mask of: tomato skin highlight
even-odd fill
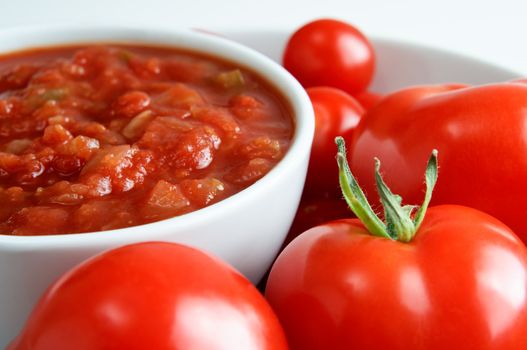
[[[338,181],[338,168],[335,159],[335,137],[340,136],[351,138],[353,132],[358,124],[364,113],[364,109],[352,96],[341,90],[330,87],[314,87],[306,89],[313,106],[315,114],[315,133],[311,153],[309,166],[304,193],[307,196],[315,196],[319,197],[329,193],[332,197],[340,198],[340,191]]]
[[[9,350],[116,349],[287,349],[285,337],[276,317],[267,303],[250,282],[228,265],[196,249],[172,243],[151,242],[131,245],[109,251],[86,261],[64,275],[48,289],[34,310],[20,336],[10,345]]]
[[[525,247],[510,229],[489,215],[470,208],[451,204],[429,208],[420,230],[409,244],[370,235],[357,219],[340,220],[308,230],[294,240],[279,256],[271,270],[265,295],[279,317],[287,335],[291,349],[447,349],[522,349],[527,347],[527,254]]]
[[[332,19],[320,19],[308,23],[299,29],[290,37],[285,49],[283,59],[283,66],[296,77],[304,87],[321,86],[332,86],[343,90],[351,94],[359,93],[365,90],[371,82],[375,67],[375,56],[373,48],[370,42],[359,30],[348,23]]]
[[[524,132],[527,121],[527,85],[516,83],[502,83],[473,87],[462,85],[436,85],[407,88],[384,97],[382,101],[362,118],[353,135],[349,155],[351,169],[372,203],[376,203],[375,180],[372,171],[373,157],[378,157],[382,163],[390,188],[405,199],[405,203],[416,203],[422,198],[420,170],[431,149],[436,148],[441,156],[440,180],[434,192],[431,204],[455,204],[464,205],[484,211],[502,221],[512,229],[523,241],[527,243],[526,207],[522,204],[527,196],[527,139]]]

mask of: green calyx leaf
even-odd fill
[[[437,150],[433,150],[427,165],[425,175],[426,191],[424,201],[420,207],[409,205],[402,205],[402,200],[400,196],[393,194],[384,181],[380,173],[380,161],[375,158],[375,176],[377,188],[384,211],[385,222],[382,221],[375,213],[368,202],[362,190],[358,184],[349,167],[346,157],[346,152],[345,143],[342,137],[337,137],[335,140],[338,150],[337,157],[337,161],[339,168],[339,179],[342,192],[344,197],[350,208],[361,221],[372,235],[398,240],[404,242],[409,242],[414,237],[420,226],[423,220],[432,196],[433,189],[437,181],[438,172],[437,157]],[[412,219],[412,213],[418,208],[414,217]]]
[[[338,136],[335,140],[338,148],[337,161],[339,168],[339,180],[342,192],[347,203],[351,209],[361,220],[370,233],[374,235],[388,238],[392,238],[387,234],[386,226],[373,211],[364,194],[350,170],[346,157],[346,151],[344,139]]]
[[[417,230],[418,230],[424,218],[427,209],[432,197],[432,193],[437,181],[438,175],[438,160],[437,162],[438,150],[434,149],[431,156],[428,161],[425,174],[425,178],[426,188],[425,197],[421,206],[417,212],[414,218],[414,224]]]
[[[410,216],[414,208],[406,206],[403,209],[401,197],[392,193],[385,183],[380,173],[380,163],[379,159],[375,158],[375,174],[377,189],[379,193],[380,199],[384,209],[385,215],[385,219],[387,222],[388,233],[390,237],[398,239],[402,241],[409,241],[414,233],[415,229],[413,222]]]

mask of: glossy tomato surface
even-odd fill
[[[35,350],[172,349],[287,349],[285,337],[276,317],[265,300],[249,281],[224,263],[192,248],[170,243],[143,243],[123,247],[102,254],[83,263],[67,273],[51,286],[35,308],[19,338],[10,346],[10,350]]]
[[[489,213],[511,227],[514,232],[527,242],[527,207],[522,204],[527,196],[527,138],[525,132],[527,121],[527,85],[516,83],[504,83],[473,87],[459,85],[440,85],[408,88],[387,96],[361,120],[355,131],[349,157],[352,170],[372,203],[376,203],[375,179],[372,170],[374,157],[378,157],[382,162],[386,180],[393,192],[402,196],[407,203],[418,203],[422,195],[420,169],[432,149],[438,149],[440,156],[440,179],[434,192],[431,204],[457,204],[469,206]]]
[[[329,193],[333,194],[335,198],[340,198],[340,190],[338,180],[338,167],[335,158],[336,147],[335,146],[335,137],[340,136],[351,138],[353,132],[364,113],[364,108],[351,96],[342,90],[330,87],[313,87],[306,90],[309,96],[313,106],[315,114],[315,133],[312,146],[309,166],[304,193],[309,196],[314,195],[320,196],[325,193]]]
[[[420,230],[409,244],[370,235],[357,219],[341,220],[314,228],[297,237],[281,254],[272,268],[267,285],[266,296],[277,313],[285,329],[291,349],[429,349],[527,349],[527,252],[525,246],[504,224],[484,213],[467,207],[448,205],[429,208]]]
[[[285,49],[283,60],[284,67],[296,77],[304,87],[321,86],[330,86],[339,88],[351,94],[359,93],[367,88],[373,77],[375,66],[375,56],[373,48],[368,39],[356,28],[348,23],[332,19],[320,19],[308,23],[299,29],[290,37]]]

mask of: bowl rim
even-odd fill
[[[408,40],[397,38],[392,38],[385,36],[372,36],[372,41],[374,46],[382,45],[383,46],[393,46],[404,47],[405,49],[422,50],[428,51],[434,54],[447,55],[451,57],[455,57],[456,59],[473,61],[483,65],[491,66],[506,73],[513,74],[519,74],[519,72],[502,66],[493,62],[487,61],[479,57],[456,51],[451,49],[420,42],[413,40]]]
[[[219,35],[198,30],[174,28],[175,29],[139,26],[98,24],[60,24],[56,25],[16,27],[0,30],[0,53],[8,53],[26,49],[74,44],[107,43],[126,43],[164,46],[178,48],[212,57],[216,57],[245,67],[256,74],[279,92],[288,104],[292,114],[294,125],[291,143],[283,158],[263,177],[244,189],[212,205],[178,216],[146,224],[110,230],[79,233],[21,236],[0,234],[0,250],[23,250],[31,246],[37,249],[45,249],[74,246],[84,246],[92,244],[109,246],[113,244],[156,239],[158,240],[167,235],[176,236],[187,227],[198,225],[206,220],[214,220],[256,198],[273,187],[274,183],[284,181],[282,176],[290,168],[298,168],[308,157],[314,133],[314,113],[308,96],[304,89],[294,77],[275,61],[253,49]],[[5,45],[6,38],[17,38],[16,43]],[[303,181],[303,177],[299,173],[299,181]]]

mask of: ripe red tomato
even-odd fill
[[[370,235],[358,219],[343,220],[316,227],[299,236],[282,252],[271,270],[267,285],[266,296],[280,319],[286,333],[291,349],[313,350],[318,349],[428,349],[527,349],[527,254],[521,242],[506,226],[486,214],[466,207],[447,205],[430,208],[420,230],[412,242],[404,243]]]
[[[336,221],[310,229],[298,237],[281,253],[271,269],[266,289],[266,296],[277,314],[285,330],[291,349],[307,350],[330,349],[425,349],[429,350],[460,349],[527,349],[527,249],[509,228],[496,219],[480,211],[463,206],[447,205],[432,207],[424,214],[429,202],[437,167],[430,173],[430,161],[426,177],[428,187],[424,203],[414,216],[387,187],[380,186],[385,210],[387,221],[386,225],[376,216],[350,173],[342,190],[348,202],[361,219],[348,219]]]
[[[419,186],[423,181],[416,171],[425,160],[430,149],[437,148],[442,156],[441,171],[441,180],[436,188],[432,204],[459,204],[482,210],[506,224],[527,243],[527,206],[522,204],[527,196],[527,139],[525,132],[527,121],[527,85],[518,83],[502,83],[473,87],[458,85],[444,85],[407,88],[387,96],[361,120],[355,131],[350,153],[351,168],[371,200],[375,198],[375,179],[371,170],[373,157],[378,157],[383,163],[386,173],[386,178],[394,191],[411,203],[416,201],[422,194]]]
[[[306,90],[313,105],[315,116],[315,133],[311,153],[309,166],[304,193],[308,196],[319,196],[327,192],[334,194],[334,198],[340,198],[340,192],[338,182],[338,168],[335,161],[334,154],[335,145],[334,140],[336,136],[342,135],[349,139],[364,113],[364,109],[355,99],[345,92],[335,88],[327,87],[313,87]]]
[[[287,349],[285,337],[276,317],[265,300],[248,280],[224,263],[198,250],[177,244],[159,242],[135,244],[110,251],[86,261],[64,275],[48,289],[34,310],[21,334],[8,349],[19,350],[49,350],[154,349]]]
[[[283,66],[296,77],[304,87],[321,86],[330,86],[339,88],[351,94],[355,94],[361,92],[367,88],[372,79],[375,65],[375,57],[373,47],[365,36],[357,29],[348,23],[331,19],[321,19],[306,24],[295,32],[290,38],[286,46],[283,58]]]

